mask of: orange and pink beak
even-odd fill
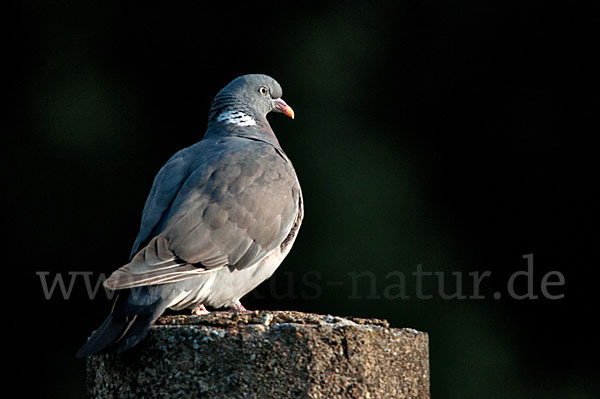
[[[283,99],[279,98],[273,100],[273,102],[275,106],[274,111],[282,113],[287,116],[293,119],[294,119],[295,114],[292,108],[288,105],[286,103]]]

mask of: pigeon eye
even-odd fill
[[[264,96],[268,94],[269,91],[267,87],[265,86],[260,86],[258,90],[260,94]]]

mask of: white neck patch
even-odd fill
[[[232,110],[225,110],[217,116],[216,121],[223,122],[227,124],[234,124],[238,126],[251,126],[256,125],[256,121],[250,116],[240,111]]]

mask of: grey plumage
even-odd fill
[[[266,118],[270,111],[281,112],[293,118],[293,111],[281,99],[282,89],[275,80],[265,75],[244,75],[234,80],[217,94],[211,106],[207,131],[201,141],[174,154],[157,174],[143,211],[140,230],[132,249],[131,261],[114,272],[105,282],[105,287],[120,291],[110,315],[78,352],[79,357],[105,351],[122,351],[138,343],[146,334],[151,325],[167,308],[178,309],[189,308],[204,311],[204,305],[242,310],[239,299],[271,276],[289,251],[295,239],[303,217],[302,193],[293,166],[281,148]]]

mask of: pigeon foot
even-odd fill
[[[194,315],[199,315],[197,316],[209,314],[211,312],[207,310],[204,305],[200,304],[192,309],[191,313]]]
[[[239,300],[237,300],[229,307],[227,311],[230,312],[234,313],[235,312],[249,312],[241,303]]]

